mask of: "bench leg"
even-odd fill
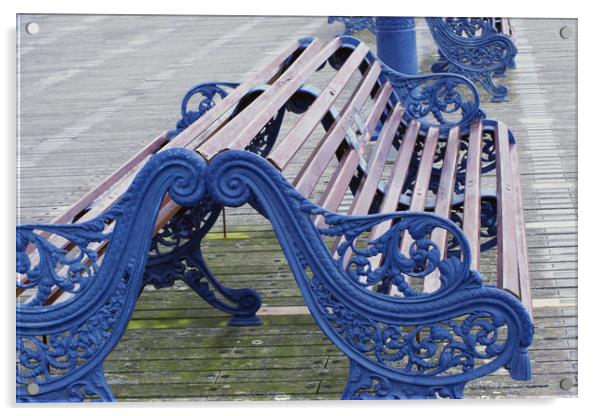
[[[341,397],[342,400],[376,400],[389,399],[393,400],[398,399],[435,399],[441,397],[447,398],[462,399],[464,396],[464,390],[465,382],[461,382],[456,384],[436,386],[405,383],[395,380],[389,379],[380,374],[370,371],[354,361],[350,359],[350,367],[348,380]]]
[[[170,287],[178,280],[182,280],[197,294],[215,308],[231,315],[228,324],[232,326],[241,326],[262,325],[262,320],[255,315],[261,304],[261,297],[255,290],[247,288],[238,289],[227,287],[220,283],[210,270],[204,259],[201,249],[201,241],[214,224],[222,210],[222,206],[207,199],[196,207],[182,211],[172,218],[154,238],[144,276],[144,285],[152,284],[156,288]]]
[[[114,402],[115,398],[105,379],[102,362],[99,365],[91,370],[85,375],[76,380],[66,388],[55,390],[40,394],[36,393],[38,385],[29,385],[28,390],[28,395],[17,395],[16,402],[41,402],[48,403],[81,402],[91,397],[92,401],[110,402]]]

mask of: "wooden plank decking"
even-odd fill
[[[203,81],[237,81],[246,79],[254,70],[294,39],[308,34],[328,41],[342,29],[320,17],[255,17],[22,15],[20,25],[20,87],[18,167],[19,171],[18,223],[48,222],[103,179],[165,129],[172,128],[177,120],[181,98],[190,86]],[[345,359],[317,328],[305,310],[298,290],[268,222],[245,207],[227,212],[227,239],[217,225],[203,247],[211,268],[228,286],[257,288],[264,298],[263,327],[227,328],[225,315],[212,309],[182,285],[162,290],[144,290],[125,336],[105,364],[109,383],[120,400],[336,399],[341,392],[348,367]],[[577,218],[576,51],[577,25],[575,20],[512,19],[518,49],[517,68],[502,79],[510,88],[509,103],[490,103],[486,94],[482,94],[489,117],[503,121],[512,129],[518,141],[536,330],[532,351],[533,379],[527,383],[515,382],[503,371],[467,385],[467,397],[540,397],[576,395],[577,363]],[[437,53],[423,21],[417,20],[421,70],[427,73]],[[489,280],[495,278],[495,249],[483,254],[481,271]],[[299,154],[284,172],[292,179],[307,155]],[[28,36],[22,28],[31,20],[40,24],[40,33]],[[563,378],[576,384],[566,391],[559,386]],[[374,37],[364,32],[358,36],[374,46]],[[569,39],[560,38],[559,30],[566,25]],[[345,197],[342,209],[348,209],[351,198]]]

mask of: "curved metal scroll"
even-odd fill
[[[506,69],[514,66],[514,61],[517,51],[515,44],[510,37],[497,32],[492,19],[472,18],[441,18],[431,17],[426,20],[434,40],[440,51],[440,61],[432,65],[433,72],[451,72],[463,75],[475,82],[481,84],[492,96],[492,101],[507,101],[508,87],[494,84],[493,77],[503,75]]]
[[[299,195],[277,170],[266,161],[248,152],[228,151],[217,155],[210,163],[207,180],[209,194],[225,206],[239,206],[250,200],[259,205],[272,224],[310,312],[323,331],[351,360],[351,371],[342,398],[406,398],[461,397],[464,383],[492,372],[503,366],[509,369],[512,377],[518,380],[530,379],[530,365],[527,348],[531,344],[533,327],[528,313],[516,298],[507,292],[490,287],[484,287],[477,272],[469,270],[470,250],[461,230],[449,220],[427,213],[402,212],[356,217],[340,215],[322,209]],[[341,236],[353,246],[358,236],[385,220],[395,225],[384,235],[360,248],[355,245],[348,268],[334,260],[325,242],[324,237]],[[436,270],[440,274],[441,287],[432,293],[416,294],[405,287],[406,278],[419,279]],[[443,251],[430,237],[436,229],[445,230],[458,241],[463,253],[462,258],[442,256]],[[368,290],[368,284],[376,284],[386,277],[391,277],[405,297],[394,297]],[[401,233],[409,233],[415,241],[407,255],[398,250]],[[314,224],[314,216],[324,216],[327,226],[318,230]],[[380,267],[371,267],[373,256],[384,256]]]
[[[240,84],[228,82],[205,82],[192,87],[184,96],[181,103],[181,118],[176,124],[176,129],[172,130],[168,132],[170,138],[174,137],[189,126],[201,116],[215,105],[217,98],[223,99],[228,94],[229,90],[237,88]],[[196,109],[190,109],[189,107],[193,98],[199,100]]]
[[[92,220],[75,224],[53,225],[18,225],[16,230],[17,250],[16,254],[17,288],[25,291],[17,307],[16,347],[17,351],[16,384],[18,401],[50,401],[115,400],[103,376],[103,360],[119,341],[132,314],[139,291],[151,241],[153,227],[166,192],[178,205],[191,206],[199,203],[205,195],[205,161],[193,152],[182,149],[170,149],[153,156],[138,174],[127,191],[109,211]],[[65,299],[59,303],[47,304],[57,290],[66,294]],[[39,233],[48,233],[53,238],[46,238]],[[30,294],[29,300],[22,299]]]

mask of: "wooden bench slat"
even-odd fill
[[[409,211],[424,211],[426,204],[430,179],[432,171],[433,163],[439,136],[439,129],[431,127],[428,131],[421,157],[417,177],[414,186]],[[408,232],[404,232],[401,243],[401,253],[408,257],[410,247],[412,243],[412,239]],[[399,295],[401,294],[395,285],[392,285],[389,293],[392,295]]]
[[[379,210],[380,213],[384,213],[397,211],[401,194],[408,172],[411,159],[420,127],[420,123],[416,120],[412,119],[409,124],[402,140],[400,149],[397,155],[395,164],[390,176],[384,198]],[[391,221],[385,221],[376,225],[371,232],[370,239],[373,240],[379,237],[391,227]]]
[[[520,181],[520,173],[518,163],[518,152],[516,148],[516,144],[510,144],[510,150],[512,169],[514,184],[515,206],[516,212],[516,223],[518,239],[517,240],[519,284],[521,301],[531,316],[532,314],[532,306],[529,269],[528,264],[528,250],[526,238],[526,233],[522,197],[522,193]]]
[[[367,121],[364,132],[359,141],[359,149],[349,146],[341,159],[322,194],[319,205],[331,211],[337,211],[341,203],[355,173],[359,164],[360,159],[373,135],[377,123],[385,107],[392,92],[392,85],[387,83],[384,87],[379,90],[376,100]],[[319,216],[315,222],[318,227],[322,227],[324,223],[323,217]]]
[[[148,156],[154,154],[168,142],[168,133],[167,131],[158,136],[140,151],[133,156],[124,163],[116,170],[93,189],[83,196],[64,212],[53,220],[51,224],[60,224],[69,223],[79,214],[84,210],[97,198],[103,193],[120,178],[126,174]]]
[[[497,174],[496,178],[497,212],[497,251],[498,255],[497,268],[498,287],[509,290],[520,297],[520,290],[518,282],[517,248],[516,221],[514,187],[509,149],[509,141],[507,127],[499,121],[494,133],[496,156],[496,166]]]
[[[355,120],[355,116],[359,113],[373,88],[376,81],[377,74],[374,74],[369,77],[367,75],[353,98],[344,109],[333,127],[326,134],[321,141],[316,147],[299,172],[293,183],[299,193],[307,197],[311,194],[336,150],[340,145],[348,129]],[[366,129],[372,134],[374,127],[370,128],[370,125],[376,125],[382,111],[393,90],[391,84],[388,83],[383,86],[375,104],[369,118]]]
[[[323,48],[321,42],[314,41],[281,77],[246,108],[229,122],[207,141],[197,148],[198,152],[208,160],[221,151],[228,149],[243,149],[259,131],[287,101],[290,97],[341,45],[341,40],[336,38]]]
[[[218,102],[201,117],[194,122],[173,139],[166,147],[166,149],[180,147],[195,148],[208,138],[208,134],[203,134],[206,130],[230,109],[253,88],[259,85],[266,83],[274,77],[280,75],[281,67],[282,63],[294,52],[301,47],[297,39],[279,53],[267,64]]]
[[[360,153],[356,149],[349,147],[339,162],[322,194],[318,204],[325,209],[336,212],[341,204],[348,187],[356,171],[360,158]],[[325,224],[321,216],[316,219],[316,224],[319,228]]]
[[[360,183],[348,212],[348,215],[364,215],[368,213],[377,190],[378,185],[382,176],[388,155],[392,146],[393,140],[402,118],[405,109],[398,102],[389,114],[381,130],[376,143],[376,148],[373,152],[368,163],[365,174]],[[336,250],[340,242],[341,238],[336,238],[332,247]],[[346,264],[351,254],[350,249],[345,253],[344,264]]]
[[[371,205],[383,173],[387,158],[392,145],[393,139],[400,123],[404,110],[399,102],[390,113],[382,128],[376,144],[376,148],[370,158],[365,176],[362,180],[356,194],[349,211],[349,215],[363,215],[367,214]]]
[[[369,51],[369,49],[365,44],[361,44],[358,48],[355,49],[325,88],[299,120],[271,153],[268,158],[275,166],[282,170],[302,146],[345,87]],[[380,73],[380,65],[376,62],[372,67],[368,78],[371,78]]]
[[[483,125],[480,120],[472,123],[470,127],[468,151],[466,169],[464,196],[463,225],[463,230],[468,240],[471,252],[471,268],[479,271],[480,257],[481,195],[481,167],[483,140]]]
[[[455,184],[458,165],[460,139],[459,138],[459,128],[456,127],[450,130],[446,145],[446,149],[440,178],[437,190],[435,209],[435,214],[445,218],[449,218],[451,210],[451,206],[455,190]],[[445,229],[437,228],[432,233],[431,239],[440,249],[442,258],[446,258],[448,233]],[[439,272],[433,272],[424,278],[423,290],[426,292],[433,292],[440,287]]]
[[[418,120],[412,119],[407,127],[401,142],[400,148],[398,152],[395,164],[391,172],[383,200],[379,209],[379,213],[384,213],[397,211],[402,190],[407,177],[410,163],[414,150],[420,126]],[[392,226],[392,220],[380,222],[373,227],[370,234],[369,240],[373,241],[387,231]],[[382,261],[382,255],[378,254],[369,258],[373,271],[380,266]],[[374,286],[369,288],[373,290]]]
[[[422,153],[418,172],[412,195],[410,206],[410,211],[423,211],[426,205],[428,190],[433,164],[434,157],[436,152],[439,133],[439,128],[429,128]]]

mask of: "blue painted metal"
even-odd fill
[[[433,72],[452,72],[464,75],[474,82],[478,83],[490,93],[494,102],[507,100],[508,88],[494,83],[493,77],[503,75],[506,69],[515,66],[514,58],[517,52],[516,46],[509,36],[499,33],[492,18],[441,18],[431,17],[426,19],[434,40],[439,49],[440,60],[432,66]]]
[[[416,44],[415,19],[411,17],[375,17],[376,27],[377,54],[380,60],[395,71],[409,75],[418,75],[417,49]]]
[[[342,399],[462,397],[464,384],[505,366],[516,381],[530,379],[528,348],[532,341],[533,327],[528,313],[514,296],[497,288],[483,286],[480,274],[469,269],[471,255],[467,240],[460,229],[449,220],[427,213],[402,212],[356,217],[341,215],[324,210],[301,196],[269,162],[248,152],[228,151],[215,156],[209,167],[207,177],[208,193],[222,205],[236,207],[252,200],[271,222],[309,310],[319,326],[331,340],[350,359],[350,372]],[[456,242],[463,256],[441,258],[442,250],[429,238],[435,228],[445,229]],[[422,278],[435,270],[440,273],[441,287],[433,293],[418,293],[407,281]],[[355,245],[359,237],[378,223],[399,220],[389,231],[363,248]],[[395,297],[367,290],[367,286],[380,284],[389,279],[405,296]],[[332,256],[324,237],[344,236],[336,261]],[[415,241],[407,257],[399,251],[401,237],[406,230]],[[315,228],[313,216],[324,216],[327,226],[321,229]],[[383,255],[382,265],[373,270],[369,258]],[[351,260],[345,266],[342,259],[346,249],[352,250]]]
[[[444,137],[452,127],[459,126],[462,130],[466,129],[473,120],[486,117],[485,112],[480,109],[480,100],[478,91],[472,82],[465,77],[453,74],[411,75],[403,74],[389,67],[370,52],[368,52],[367,59],[370,63],[378,60],[383,67],[381,80],[390,82],[394,88],[396,94],[406,110],[404,114],[404,121],[413,118],[420,120],[422,132],[431,127],[436,127],[440,129]],[[350,36],[342,36],[343,48],[354,49],[362,41]]]
[[[455,74],[407,75],[394,70],[374,56],[372,52],[368,52],[367,59],[370,63],[378,60],[382,67],[382,80],[391,82],[396,94],[405,107],[404,118],[407,122],[411,117],[421,121],[421,131],[425,131],[431,127],[438,127],[445,137],[451,128],[458,126],[463,130],[468,128],[469,124],[476,119],[484,118],[486,114],[480,107],[479,93],[473,83],[465,77]],[[361,41],[351,36],[342,36],[343,48],[354,49]]]
[[[505,365],[516,380],[530,378],[528,352],[533,330],[529,315],[515,298],[503,291],[482,286],[478,273],[468,270],[470,252],[464,235],[453,222],[430,214],[406,212],[351,218],[326,211],[301,197],[273,166],[263,159],[274,143],[285,111],[305,112],[320,92],[305,86],[294,95],[244,151],[227,151],[215,157],[208,171],[203,160],[193,152],[175,148],[153,156],[115,206],[97,219],[78,224],[58,225],[21,225],[17,227],[17,271],[28,278],[16,286],[38,290],[28,303],[17,308],[17,400],[22,401],[79,401],[90,397],[105,400],[115,400],[103,376],[102,362],[122,335],[144,284],[166,287],[180,278],[212,305],[233,315],[230,324],[258,324],[255,314],[262,300],[252,289],[233,289],[222,286],[205,265],[199,243],[214,222],[223,206],[236,206],[248,202],[271,221],[312,315],[328,336],[350,359],[350,376],[342,398],[404,398],[461,397],[464,383]],[[225,97],[226,92],[221,86],[235,83],[213,83],[194,88],[183,100],[183,125],[189,125],[213,104],[214,97]],[[177,204],[192,207],[179,213],[155,237],[151,235],[156,216],[166,191]],[[360,249],[354,243],[365,230],[381,221],[400,220],[387,234]],[[420,279],[436,268],[441,273],[441,289],[431,294],[417,293],[405,280]],[[439,259],[441,251],[428,237],[436,227],[446,229],[453,238],[447,258]],[[74,258],[34,231],[54,233],[72,242],[81,252]],[[398,298],[366,290],[366,285],[382,285],[394,284],[406,297]],[[345,237],[338,260],[333,259],[322,238],[336,236]],[[407,230],[416,239],[408,258],[398,251],[399,237]],[[58,305],[45,305],[53,288],[58,288],[74,296]],[[486,232],[494,236],[496,223],[487,212],[495,212],[495,199],[485,211]],[[191,95],[200,93],[205,101],[196,112],[187,111]],[[30,264],[26,250],[32,243],[40,253],[40,264]],[[90,244],[109,243],[101,264]],[[316,230],[311,219],[316,215],[325,216],[327,228]],[[380,267],[372,271],[368,258],[381,254],[385,260]],[[331,109],[321,123],[327,131],[338,115]],[[263,90],[260,86],[241,101],[239,112]],[[346,246],[353,254],[348,265],[343,265],[341,253]],[[342,42],[353,49],[358,40],[348,37]],[[497,336],[503,327],[509,336],[501,342]],[[436,342],[443,343],[442,354],[432,349]],[[384,71],[379,82],[387,82],[390,72]],[[335,58],[329,63],[335,67],[341,63]],[[377,59],[368,53],[368,63]]]
[[[180,206],[195,206],[205,197],[205,177],[206,165],[203,159],[193,152],[181,149],[171,149],[153,156],[138,174],[128,190],[110,210],[95,219],[81,223],[58,225],[18,225],[16,233],[16,271],[26,277],[26,281],[17,284],[17,288],[34,289],[35,293],[27,303],[17,305],[16,322],[16,346],[17,352],[16,395],[17,401],[39,401],[48,402],[81,401],[91,396],[104,401],[115,400],[103,376],[103,361],[122,336],[133,312],[135,303],[142,286],[145,264],[151,244],[153,227],[166,192]],[[57,235],[73,243],[79,250],[79,255],[73,257],[40,235],[40,231]],[[73,296],[61,303],[50,305],[45,304],[55,287]],[[94,243],[107,243],[108,247],[101,262],[93,247]],[[40,255],[38,264],[31,264],[26,251],[33,245]]]
[[[428,128],[437,127],[442,131],[445,137],[452,127],[459,126],[461,130],[466,130],[472,121],[486,117],[485,113],[480,107],[480,99],[478,91],[472,82],[463,76],[452,74],[438,74],[409,76],[395,71],[383,65],[383,73],[390,81],[396,93],[406,110],[404,119],[414,118],[421,122],[421,130],[425,132]]]
[[[228,326],[247,326],[262,325],[262,320],[255,315],[261,304],[261,296],[255,290],[248,288],[231,288],[224,286],[210,270],[203,257],[200,242],[214,224],[224,208],[207,197],[200,205],[180,212],[169,221],[153,238],[147,266],[143,281],[144,285],[152,284],[156,288],[172,287],[176,280],[184,281],[191,289],[212,306],[231,315]],[[239,83],[223,82],[210,82],[197,85],[190,89],[183,97],[181,107],[181,118],[177,123],[175,129],[168,132],[171,138],[182,132],[206,112],[213,108],[217,99],[224,99],[231,89],[238,87]],[[276,140],[287,108],[283,107],[262,129],[245,149],[265,157],[270,151]],[[250,91],[241,101],[233,113],[232,118],[246,107],[264,89],[260,87]],[[189,109],[192,98],[198,99],[198,109]]]
[[[254,290],[247,288],[239,289],[229,288],[220,283],[210,270],[202,255],[201,240],[216,222],[223,207],[206,197],[200,204],[180,212],[169,221],[152,239],[149,256],[143,280],[143,285],[151,284],[156,288],[172,287],[176,280],[182,280],[195,292],[212,306],[233,316],[227,323],[232,326],[243,326],[262,325],[262,320],[255,315],[261,304],[261,296]]]
[[[374,34],[376,30],[376,23],[374,17],[364,17],[356,16],[352,17],[346,16],[328,16],[328,23],[331,24],[335,22],[342,22],[345,27],[345,31],[341,35],[352,35],[357,32],[364,30],[370,30]]]
[[[527,348],[531,344],[533,327],[528,314],[517,299],[505,291],[483,286],[479,274],[469,269],[471,254],[465,236],[453,222],[431,214],[408,212],[352,217],[329,212],[303,198],[269,162],[249,151],[226,151],[215,157],[207,170],[204,161],[191,150],[173,149],[155,155],[136,178],[130,188],[111,210],[94,220],[79,224],[17,226],[17,271],[29,278],[24,287],[39,289],[30,303],[18,306],[17,319],[17,397],[19,401],[78,401],[93,395],[102,400],[114,400],[102,373],[102,361],[122,336],[142,285],[147,252],[160,250],[151,238],[152,228],[166,190],[179,205],[194,206],[209,199],[220,206],[238,206],[250,202],[271,221],[306,302],[318,325],[350,360],[350,375],[342,399],[462,397],[464,384],[504,366],[516,380],[530,379],[530,365]],[[58,234],[78,245],[82,255],[72,259],[33,230]],[[460,254],[441,258],[442,250],[429,239],[435,228],[445,229],[456,243]],[[414,291],[408,280],[423,278],[436,269],[440,273],[441,287],[433,294]],[[399,220],[386,234],[362,247],[355,245],[360,236],[379,222]],[[43,305],[54,285],[74,295],[72,299],[53,306]],[[378,285],[388,280],[405,295],[403,299],[367,290],[368,285]],[[322,238],[344,236],[335,261]],[[100,266],[89,244],[108,241],[108,249]],[[401,237],[407,230],[415,241],[407,257],[399,251]],[[31,266],[26,254],[27,244],[34,244],[42,256],[39,265]],[[207,225],[206,208],[193,222],[199,230]],[[311,219],[318,215],[325,217],[327,227],[318,230]],[[369,257],[383,255],[381,266],[372,270]],[[345,250],[353,251],[347,266],[342,260]],[[185,215],[173,224],[188,224],[191,217]],[[186,234],[179,232],[172,234],[177,240]],[[64,264],[64,275],[56,274]],[[506,338],[499,337],[502,331],[508,332]]]
[[[172,138],[188,127],[202,115],[214,106],[217,98],[224,98],[231,89],[238,87],[239,83],[223,82],[205,82],[192,87],[184,96],[181,105],[181,118],[177,123],[175,129],[168,132],[169,137]],[[191,100],[198,99],[197,109],[190,109]]]
[[[508,88],[504,86],[495,84],[492,78],[503,76],[507,68],[515,68],[516,47],[511,37],[500,32],[500,26],[495,18],[483,18],[479,17],[467,18],[445,17],[447,18],[431,17],[426,19],[432,36],[439,50],[440,61],[432,65],[432,71],[436,73],[454,73],[462,75],[479,84],[492,96],[491,102],[507,101]],[[367,29],[377,35],[378,52],[381,57],[381,44],[385,45],[387,58],[382,61],[405,59],[409,60],[418,58],[409,56],[410,51],[415,55],[416,49],[411,40],[407,46],[402,39],[398,40],[398,57],[393,50],[395,41],[386,39],[387,33],[383,32],[381,43],[378,43],[377,22],[379,18],[361,17],[347,17],[337,16],[329,18],[328,23],[341,22],[345,25],[344,35],[350,35],[360,30]],[[403,55],[408,52],[407,58]]]

